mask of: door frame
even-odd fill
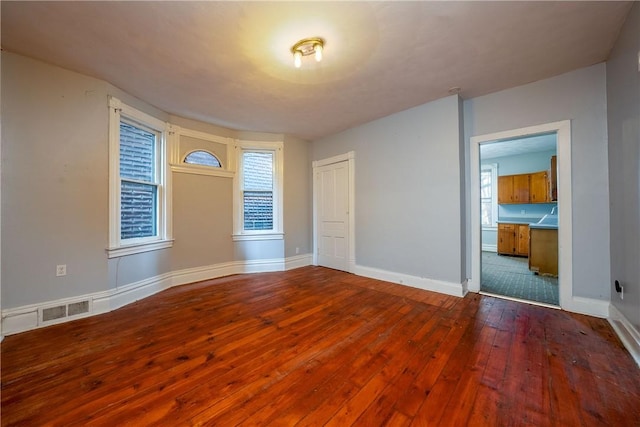
[[[538,134],[555,132],[557,136],[558,200],[558,231],[559,303],[560,307],[565,308],[571,305],[573,292],[572,257],[572,204],[571,181],[571,120],[566,120],[550,123],[470,137],[470,186],[471,242],[471,278],[468,284],[469,291],[479,292],[481,281],[481,234],[480,189],[480,145],[484,143],[521,138]]]
[[[336,163],[347,162],[348,174],[348,210],[347,214],[348,218],[347,225],[347,253],[348,259],[347,268],[347,272],[353,273],[355,270],[355,152],[351,151],[347,153],[312,162],[313,174],[312,180],[313,186],[313,265],[318,265],[318,253],[319,249],[318,240],[318,191],[317,176],[318,168]]]

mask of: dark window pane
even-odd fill
[[[123,181],[121,183],[121,239],[148,237],[157,235],[156,224],[157,187],[153,185],[142,184]]]
[[[243,173],[244,177],[243,188],[248,191],[273,191],[273,153],[269,152],[245,152],[243,155]]]
[[[126,123],[120,122],[120,173],[121,177],[136,180],[151,182],[155,182],[154,171],[155,147],[156,135],[150,132]]]
[[[205,151],[195,151],[187,155],[184,161],[185,163],[215,167],[221,167],[220,161],[212,154]]]
[[[244,230],[273,230],[273,192],[245,191],[243,195],[244,209]]]

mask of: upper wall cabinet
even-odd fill
[[[546,203],[550,201],[549,192],[548,178],[548,174],[545,170],[540,172],[530,174],[529,189],[530,199],[530,203]]]
[[[549,181],[549,195],[551,201],[557,201],[557,156],[552,156],[551,158],[549,174],[548,173]]]
[[[510,203],[515,204],[529,203],[529,191],[530,183],[529,174],[520,174],[516,175],[507,175],[498,177],[498,204],[508,204]]]
[[[519,204],[548,203],[553,201],[557,201],[557,185],[556,156],[552,156],[549,170],[526,174],[506,175],[498,177],[498,204]]]

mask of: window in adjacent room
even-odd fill
[[[481,188],[480,194],[481,196],[481,225],[484,227],[496,227],[496,223],[498,214],[497,201],[497,164],[492,164],[488,165],[482,165],[481,170],[480,182]]]
[[[110,227],[109,257],[114,257],[163,248],[171,246],[168,216],[169,185],[166,163],[166,123],[126,105],[115,98],[110,98]]]
[[[282,239],[282,179],[281,175],[282,143],[250,143],[244,142],[237,147],[238,157],[238,173],[234,180],[236,189],[235,193],[234,240]]]

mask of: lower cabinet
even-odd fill
[[[558,233],[557,229],[543,229],[531,228],[530,245],[529,270],[539,274],[545,274],[558,277]]]
[[[509,255],[528,256],[529,252],[529,228],[527,224],[500,223],[498,226],[498,254]]]

